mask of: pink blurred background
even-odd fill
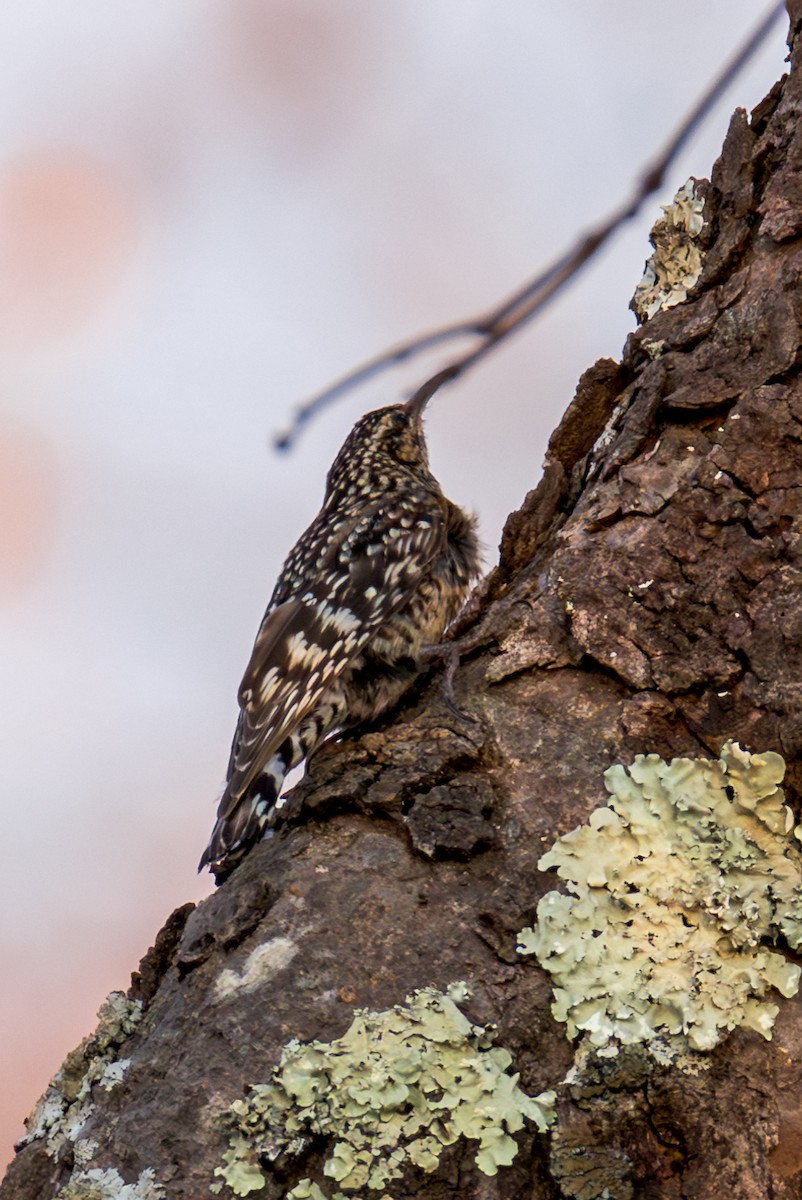
[[[296,403],[389,342],[490,307],[613,207],[756,17],[754,0],[674,0],[670,10],[632,0],[492,4],[485,0],[336,5],[325,0],[171,0],[171,4],[111,5],[102,0],[6,0],[0,11],[0,387],[0,644],[3,810],[9,856],[2,874],[0,1138],[6,1161],[24,1118],[69,1049],[86,1034],[107,991],[123,987],[172,907],[212,890],[194,871],[209,832],[236,714],[236,688],[282,557],[319,506],[326,469],[356,415],[401,397],[444,356],[391,375],[339,404],[314,424],[291,455],[277,458],[268,442]],[[505,516],[537,481],[547,435],[570,399],[579,373],[601,355],[617,355],[633,322],[626,306],[642,270],[657,200],[541,321],[435,402],[429,421],[432,463],[450,496],[478,511],[490,564]],[[781,27],[684,155],[659,201],[665,203],[689,174],[708,175],[734,105],[754,106],[784,69]]]

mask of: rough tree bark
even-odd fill
[[[514,1162],[491,1179],[476,1172],[473,1146],[457,1140],[430,1174],[413,1166],[389,1190],[395,1198],[486,1195],[547,1200],[557,1197],[774,1198],[802,1197],[802,996],[782,1001],[772,1041],[739,1028],[710,1053],[709,1069],[696,1075],[620,1057],[589,1087],[563,1083],[575,1050],[550,1012],[551,980],[516,950],[516,937],[555,880],[536,869],[540,854],[603,802],[602,771],[640,754],[716,756],[727,738],[786,757],[788,798],[798,810],[802,787],[802,69],[798,63],[751,115],[736,112],[706,194],[703,270],[687,301],[654,316],[628,339],[621,364],[606,360],[589,369],[551,442],[542,480],[506,525],[500,557],[455,684],[463,721],[448,710],[434,678],[383,726],[323,749],[300,788],[308,817],[257,848],[214,896],[173,913],[133,979],[145,1012],[131,1034],[119,1033],[114,1057],[131,1061],[117,1087],[93,1086],[82,1168],[113,1169],[133,1185],[147,1168],[175,1200],[206,1196],[227,1145],[216,1119],[250,1084],[269,1079],[289,1038],[333,1040],[345,1033],[356,1007],[389,1010],[416,989],[466,980],[473,992],[462,1008],[475,1023],[494,1024],[527,1093],[557,1087],[557,1122],[550,1135],[522,1130]],[[0,1188],[2,1200],[48,1200],[67,1184],[73,1166],[69,1141],[53,1157],[42,1136],[22,1148]],[[320,1172],[326,1146],[312,1138],[298,1163],[277,1161],[260,1196],[281,1197],[307,1175],[329,1188]],[[802,26],[802,0],[790,0],[792,42]],[[221,1001],[220,977],[227,969],[236,983]],[[567,1169],[566,1146],[580,1166]]]

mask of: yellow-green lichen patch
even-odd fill
[[[675,196],[671,204],[663,207],[664,216],[653,225],[650,237],[654,252],[647,261],[642,279],[637,285],[631,307],[642,324],[660,311],[677,305],[687,298],[688,293],[700,277],[703,263],[702,254],[697,241],[704,227],[703,209],[705,203],[698,193],[699,181],[689,178]]]
[[[764,998],[772,988],[789,997],[798,991],[801,969],[764,944],[780,935],[794,948],[802,942],[802,857],[793,834],[793,820],[781,789],[785,763],[777,753],[750,754],[735,743],[726,743],[718,760],[675,759],[667,763],[656,755],[639,755],[628,769],[616,765],[605,772],[605,783],[613,798],[584,824],[560,839],[538,864],[543,869],[554,867],[567,883],[569,895],[549,891],[538,904],[536,927],[521,931],[520,952],[535,955],[555,979],[553,1015],[566,1023],[569,1038],[585,1031],[593,1045],[614,1054],[616,1045],[642,1042],[665,1057],[666,1045],[677,1051],[709,1049],[736,1026],[749,1026],[769,1038],[778,1008]]]
[[[301,1152],[313,1135],[331,1139],[323,1172],[337,1187],[336,1196],[367,1190],[382,1192],[410,1166],[433,1172],[444,1148],[462,1137],[478,1141],[475,1163],[488,1176],[512,1162],[518,1148],[512,1136],[529,1120],[543,1131],[553,1118],[554,1092],[530,1097],[517,1088],[517,1076],[507,1073],[512,1060],[508,1050],[492,1045],[492,1038],[484,1028],[472,1025],[454,1003],[467,997],[467,989],[459,985],[445,994],[428,987],[407,996],[405,1004],[380,1012],[357,1010],[348,1032],[332,1043],[291,1041],[285,1048],[271,1083],[251,1086],[247,1099],[235,1102],[222,1119],[230,1138],[224,1166],[216,1170],[236,1195],[244,1196],[265,1186],[261,1162]],[[320,1186],[305,1178],[289,1194],[294,1200],[326,1198]]]
[[[162,1186],[155,1182],[154,1173],[150,1168],[143,1171],[136,1182],[127,1185],[117,1170],[96,1168],[88,1171],[75,1172],[68,1183],[57,1192],[56,1200],[165,1200],[165,1192]]]
[[[308,1179],[302,1179],[287,1195],[286,1200],[328,1200],[325,1194],[319,1186],[314,1182]],[[333,1200],[337,1200],[343,1193],[336,1193]]]
[[[129,1000],[122,992],[112,992],[98,1011],[98,1025],[94,1032],[69,1054],[26,1122],[26,1133],[21,1140],[21,1146],[43,1137],[48,1153],[55,1157],[68,1142],[76,1142],[91,1110],[91,1092],[95,1085],[109,1091],[121,1082],[128,1065],[128,1060],[118,1058],[117,1051],[133,1031],[141,1016],[142,1007],[139,1001]]]

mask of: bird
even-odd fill
[[[410,400],[368,412],[356,422],[328,472],[322,508],[287,556],[262,621],[238,693],[240,712],[214,828],[197,870],[208,866],[220,885],[258,841],[280,822],[285,802],[280,792],[287,773],[309,757],[327,737],[375,720],[398,701],[421,670],[424,651],[439,643],[480,574],[480,552],[475,517],[451,502],[430,470],[422,414],[435,387],[424,385]]]

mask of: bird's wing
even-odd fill
[[[229,764],[228,781],[217,816],[227,817],[272,756],[384,622],[411,597],[427,567],[442,549],[445,529],[441,506],[435,502],[407,529],[393,523],[393,515],[377,507],[368,520],[362,519],[329,547],[323,565],[291,597],[266,613],[239,691],[241,713]],[[344,562],[342,551],[347,542],[347,556]]]

